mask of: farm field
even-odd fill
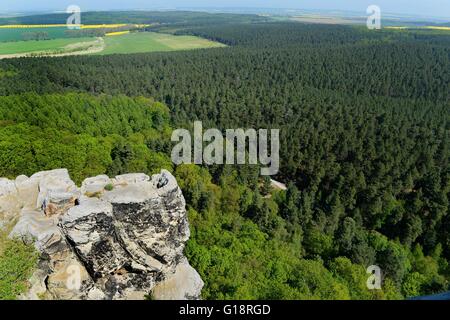
[[[8,26],[8,28],[4,27],[5,26],[0,26],[0,43],[3,42],[21,41],[24,40],[24,35],[32,33],[45,32],[49,38],[53,39],[62,38],[67,38],[67,34],[66,31],[68,30],[66,26],[42,27],[25,28],[25,27],[20,28],[16,27]]]
[[[25,40],[27,35],[39,33],[45,33],[50,39],[65,38],[73,38],[74,36],[70,34],[70,30],[68,29],[66,24],[51,24],[47,25],[0,25],[0,42],[20,41]],[[151,25],[137,24],[97,24],[95,25],[80,25],[78,30],[90,30],[95,29],[110,30],[111,33],[115,30],[120,31],[120,28],[130,27],[131,28],[143,28]]]
[[[140,32],[114,36],[109,36],[105,37],[105,49],[97,54],[105,55],[106,54],[116,54],[137,53],[163,51],[185,50],[194,49],[219,47],[223,47],[223,44],[192,36],[177,36],[166,34],[162,34],[150,32]]]
[[[47,51],[50,52],[64,50],[67,46],[84,42],[93,41],[94,38],[68,38],[64,39],[57,39],[37,41],[24,41],[10,42],[0,43],[0,55],[7,55],[27,53]]]
[[[308,23],[329,24],[359,24],[365,21],[362,20],[364,19],[358,18],[352,18],[354,19],[329,16],[315,15],[305,15],[301,16],[298,16],[290,17],[289,20],[299,22]]]
[[[118,54],[171,51],[218,47],[222,47],[225,45],[194,36],[178,36],[149,32],[128,33],[128,31],[105,34],[106,36],[97,40],[93,37],[77,38],[62,38],[49,40],[0,42],[0,58],[8,58],[30,54],[48,55],[75,54]]]

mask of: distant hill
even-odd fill
[[[121,23],[144,24],[150,23],[171,24],[201,24],[214,22],[219,23],[235,23],[258,22],[266,21],[270,18],[249,14],[215,13],[180,11],[115,11],[113,12],[88,12],[82,13],[82,24],[100,24]],[[21,24],[58,24],[65,23],[70,14],[65,13],[56,13],[52,14],[31,15],[27,16],[0,18],[0,25]]]

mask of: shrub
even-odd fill
[[[114,188],[113,184],[109,183],[110,184],[108,184],[103,188],[107,191],[112,191]]]
[[[24,241],[7,239],[3,234],[0,238],[0,300],[14,300],[19,295],[27,290],[28,284],[27,280],[31,277],[33,270],[36,265],[38,258],[38,254],[33,246],[22,242]]]

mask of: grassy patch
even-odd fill
[[[176,36],[168,34],[164,34],[149,32],[141,32],[137,33],[133,33],[117,36],[104,38],[106,47],[102,52],[98,53],[102,55],[107,54],[116,54],[139,53],[147,52],[185,50],[203,48],[222,47],[222,44],[198,37],[190,36]]]
[[[113,184],[108,184],[103,188],[107,191],[112,191],[114,188]]]
[[[14,300],[19,295],[27,290],[28,284],[27,280],[31,277],[33,270],[36,265],[38,258],[38,254],[33,245],[26,244],[19,240],[10,240],[7,236],[11,228],[6,228],[0,231],[0,300]]]

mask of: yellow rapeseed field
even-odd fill
[[[116,36],[130,33],[130,31],[119,31],[121,32],[116,32],[106,33],[105,36]]]
[[[110,28],[117,28],[127,26],[127,24],[101,24],[97,25],[81,25],[81,29],[93,29]]]
[[[428,26],[424,28],[436,30],[441,30],[450,31],[450,27],[445,27],[441,26],[443,27],[435,26]]]
[[[401,27],[389,26],[384,28],[388,29],[401,30],[408,29],[408,27]]]

